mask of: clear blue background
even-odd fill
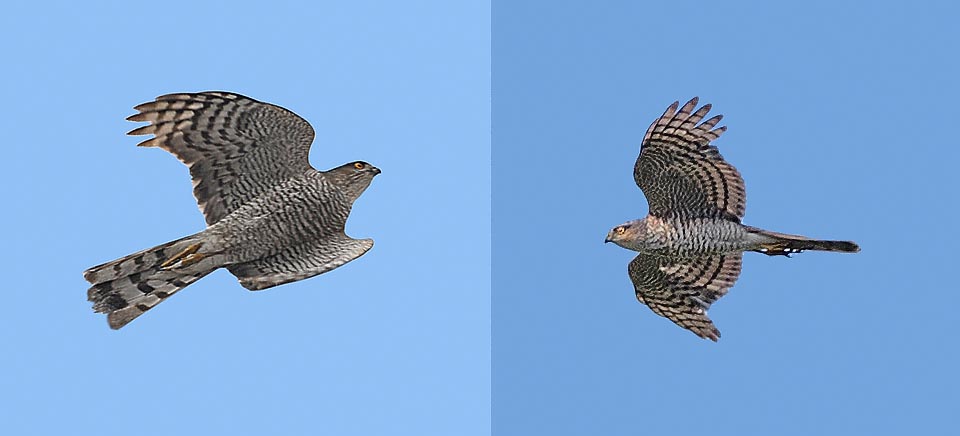
[[[955,431],[960,392],[956,327],[957,167],[960,151],[956,133],[959,71],[957,7],[943,2],[557,2],[495,1],[493,9],[493,426],[495,435],[673,435],[948,434]],[[633,253],[602,241],[611,226],[646,215],[646,201],[632,180],[632,169],[645,129],[671,102],[699,95],[730,128],[716,143],[725,157],[738,167],[746,181],[748,197],[746,223],[780,231],[858,241],[864,250],[860,254],[806,253],[787,259],[747,253],[740,282],[709,313],[724,335],[718,344],[699,339],[638,304],[625,269]]]
[[[489,3],[424,2],[251,6],[181,2],[145,5],[44,3],[31,6],[8,5],[0,19],[6,167],[0,174],[7,234],[2,255],[7,311],[0,321],[0,434],[488,434],[490,425],[489,187],[490,45]],[[637,4],[497,1],[494,6],[493,49],[494,190],[493,427],[497,434],[889,434],[950,432],[958,400],[954,266],[957,144],[952,107],[958,99],[956,8],[945,3],[843,5],[830,2]],[[347,232],[378,240],[373,252],[327,275],[260,293],[245,292],[226,271],[211,275],[117,333],[86,302],[83,268],[202,229],[185,167],[161,150],[135,148],[129,108],[165,92],[227,89],[290,108],[312,122],[319,136],[311,160],[320,170],[361,158],[385,169],[355,207]],[[630,175],[644,129],[669,103],[696,95],[713,104],[731,129],[716,143],[747,179],[748,223],[781,231],[857,240],[865,251],[856,255],[808,253],[789,259],[747,254],[742,279],[709,313],[724,334],[719,345],[701,340],[636,304],[625,267],[634,254],[601,242],[609,227],[646,214],[645,202]]]
[[[6,164],[0,178],[4,198],[2,263],[5,312],[0,323],[0,434],[180,434],[489,435],[489,115],[489,2],[355,2],[252,5],[233,2],[170,2],[155,3],[46,3],[6,5],[0,19],[2,130]],[[224,270],[208,276],[120,331],[110,331],[103,316],[91,311],[81,273],[84,268],[203,229],[186,167],[162,150],[134,147],[140,139],[123,135],[138,124],[123,121],[133,106],[168,92],[229,90],[287,107],[310,121],[318,133],[310,160],[320,170],[363,158],[384,170],[354,207],[347,233],[377,240],[373,251],[332,273],[258,293],[247,292]]]

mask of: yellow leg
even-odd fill
[[[174,266],[177,267],[184,267],[195,263],[203,259],[206,255],[202,253],[197,253],[202,244],[200,242],[189,246],[180,252],[163,262],[160,266],[164,269]]]

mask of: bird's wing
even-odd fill
[[[745,211],[745,189],[743,180],[739,173],[732,165],[725,161],[711,141],[717,139],[727,127],[714,128],[723,116],[717,115],[700,123],[712,106],[708,104],[693,112],[699,100],[695,97],[678,109],[678,101],[670,105],[662,116],[652,123],[644,137],[639,156],[634,167],[634,179],[648,200],[650,215],[668,218],[725,218],[739,222]]]
[[[131,121],[146,121],[151,123],[130,131],[131,135],[152,134],[156,137],[140,142],[140,146],[159,147],[173,154],[189,167],[194,186],[194,194],[208,225],[215,223],[245,203],[280,182],[309,169],[308,155],[310,146],[314,138],[314,131],[308,122],[286,109],[239,95],[225,92],[205,92],[162,95],[154,101],[135,106],[138,113],[127,118]]]
[[[254,261],[227,266],[228,270],[239,279],[241,285],[250,290],[260,290],[291,282],[302,280],[327,272],[343,265],[359,257],[371,249],[374,243],[372,239],[353,239],[341,232],[330,237],[288,247],[274,255]]]
[[[629,264],[628,273],[635,287],[637,299],[659,315],[669,319],[678,325],[691,331],[702,338],[718,341],[720,333],[706,314],[710,305],[724,295],[735,282],[740,274],[742,254],[710,255],[693,258],[674,258],[641,253]]]

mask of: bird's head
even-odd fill
[[[365,191],[372,181],[375,176],[381,173],[380,169],[368,163],[361,161],[357,161],[342,165],[342,166],[329,170],[325,174],[332,179],[337,186],[344,192],[351,202],[356,200]]]
[[[606,236],[605,243],[612,242],[622,247],[627,248],[636,244],[636,242],[642,239],[646,231],[646,227],[643,223],[643,220],[634,220],[619,225],[610,230]]]

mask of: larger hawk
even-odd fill
[[[308,163],[308,153],[315,134],[309,123],[289,110],[236,94],[224,92],[168,94],[135,107],[138,112],[127,120],[150,122],[128,134],[155,136],[138,145],[161,148],[171,153],[189,167],[194,187],[194,194],[208,226],[204,231],[85,270],[83,277],[93,285],[87,293],[95,311],[106,313],[110,328],[119,329],[170,296],[220,267],[226,267],[246,289],[258,290],[308,278],[336,268],[366,253],[373,245],[373,239],[353,239],[343,232],[354,201],[363,193],[380,170],[364,161],[352,162],[327,171],[317,171]]]
[[[649,215],[643,219],[631,221],[615,227],[608,233],[606,241],[640,253],[629,265],[628,272],[634,285],[637,299],[656,313],[703,338],[717,341],[721,334],[707,315],[708,308],[731,288],[740,274],[742,252],[755,251],[770,255],[787,255],[807,250],[858,252],[859,248],[854,242],[820,240],[769,231],[741,224],[745,209],[745,191],[743,179],[735,168],[724,160],[712,142],[724,132],[726,127],[714,128],[723,117],[718,115],[701,122],[712,106],[708,104],[695,110],[699,99],[694,98],[678,109],[679,102],[675,102],[647,129],[634,170],[634,179],[649,202]]]

